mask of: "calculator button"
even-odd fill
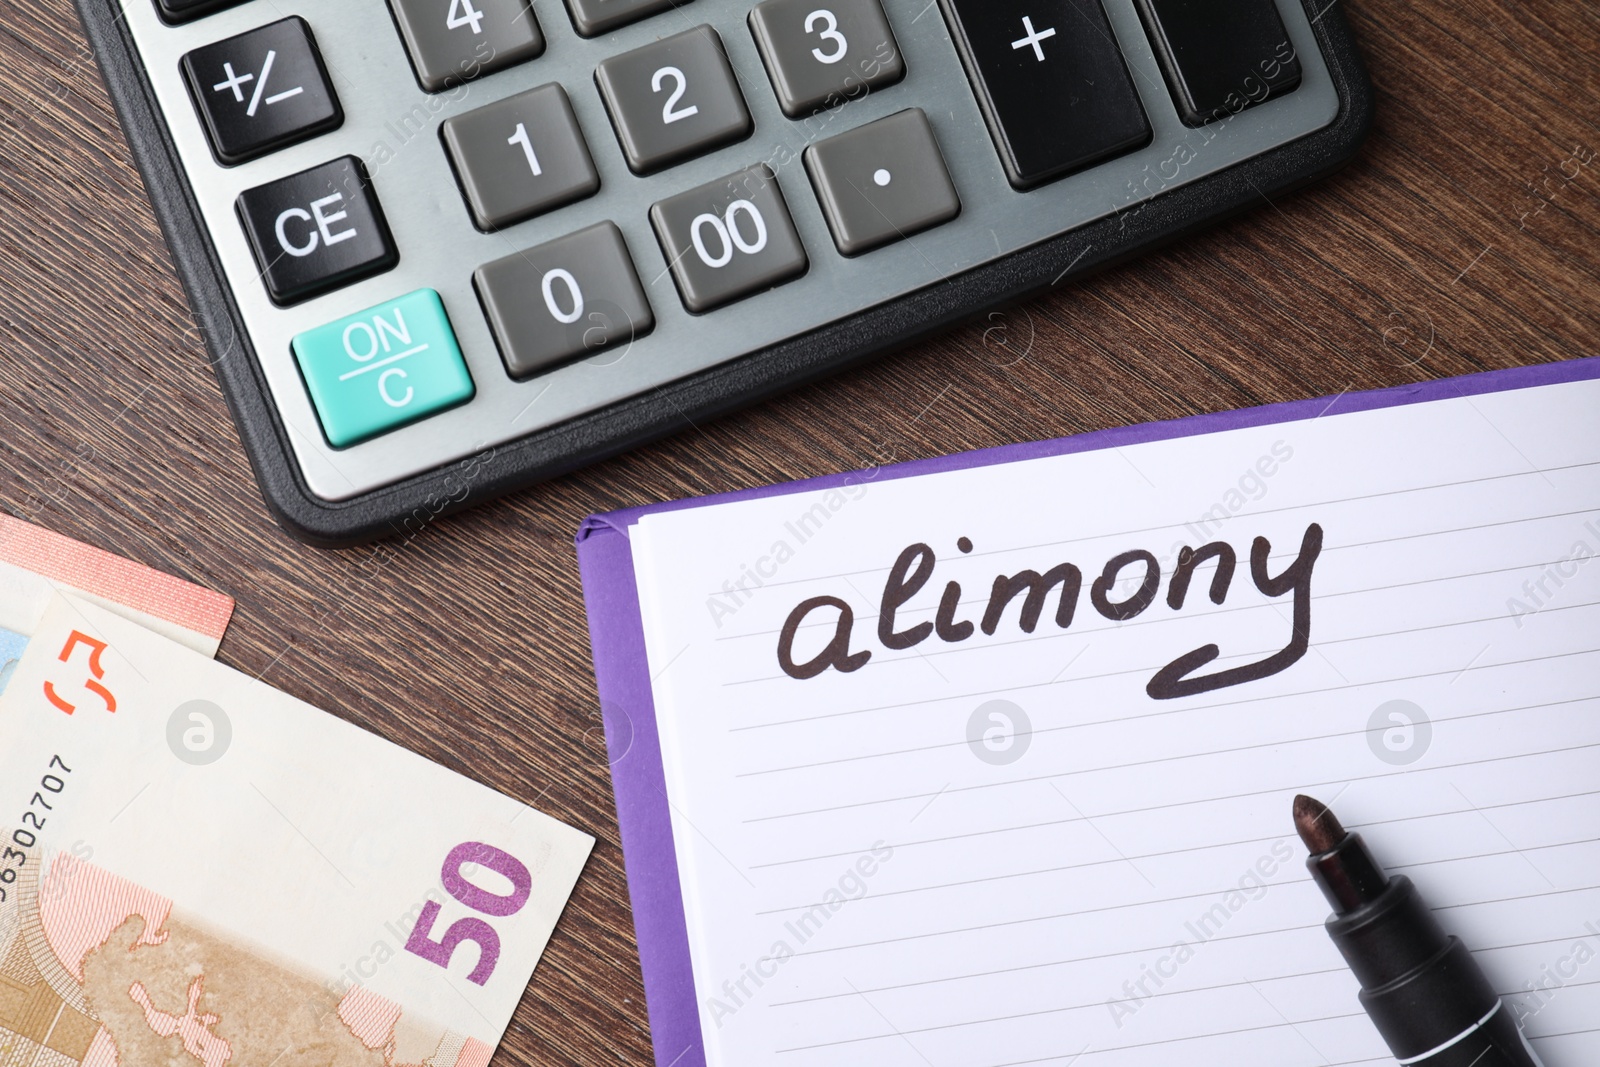
[[[424,89],[434,93],[538,57],[545,50],[545,41],[528,0],[389,0],[417,76]]]
[[[475,222],[481,230],[492,231],[594,194],[601,183],[567,95],[559,84],[547,84],[446,121],[442,127],[443,137]]]
[[[241,3],[244,0],[156,0],[156,6],[159,14],[167,21],[173,23],[185,22]]]
[[[293,16],[190,52],[181,59],[180,67],[217,161],[225,165],[236,165],[340,127],[344,118],[308,24],[298,16]]]
[[[804,160],[840,254],[858,255],[950,221],[960,213],[961,204],[925,112],[911,108],[818,143],[807,150]]]
[[[637,174],[645,174],[742,139],[752,132],[752,121],[719,37],[711,27],[703,25],[601,62],[595,76],[630,167]]]
[[[806,273],[808,260],[772,169],[762,163],[653,205],[651,219],[687,310],[699,314],[785,282]]]
[[[1196,0],[1139,0],[1138,5],[1183,122],[1197,127],[1295,89],[1301,81],[1301,65],[1273,0],[1231,0],[1226,4],[1203,3]]]
[[[242,193],[235,205],[270,297],[281,306],[297,303],[328,290],[386,271],[398,263],[399,256],[362,162],[353,156],[348,156]]]
[[[1030,187],[1142,146],[1151,140],[1151,129],[1100,0],[942,0],[964,62],[973,81],[1011,183],[1018,188]]]
[[[654,318],[621,233],[613,223],[606,222],[480,267],[473,280],[510,376],[521,379],[560,362],[627,343],[651,331]]]
[[[566,0],[575,29],[582,37],[593,37],[637,20],[681,6],[691,0]]]
[[[769,0],[750,11],[749,22],[783,111],[791,118],[799,118],[860,96],[863,92],[900,81],[906,69],[895,38],[879,0]]]
[[[296,336],[290,345],[330,446],[345,448],[399,428],[472,399],[475,388],[438,292],[424,289]]]

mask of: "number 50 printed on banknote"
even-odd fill
[[[46,611],[0,699],[0,1062],[43,1067],[145,1067],[152,1064],[483,1067],[497,1047],[592,848],[593,838],[99,608],[58,595]]]

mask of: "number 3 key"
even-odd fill
[[[905,66],[894,35],[879,0],[767,0],[750,13],[750,25],[783,110],[790,118],[799,118],[858,97],[867,91],[897,82],[905,76]]]

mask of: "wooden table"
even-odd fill
[[[594,511],[1098,428],[1600,353],[1600,46],[1600,12],[1576,0],[1348,0],[1344,8],[1364,46],[1378,94],[1377,126],[1363,155],[1341,176],[1184,244],[864,368],[437,526],[407,542],[339,554],[304,548],[277,531],[266,514],[69,0],[0,0],[0,508],[234,595],[240,606],[220,657],[229,664],[594,833],[601,841],[536,975],[497,1064],[650,1064],[648,1030],[572,542],[577,524]]]

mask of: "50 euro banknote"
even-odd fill
[[[61,591],[98,604],[209,656],[215,656],[235,605],[231,598],[0,513],[0,692],[4,691],[9,678],[54,595]]]
[[[592,848],[593,838],[95,606],[58,595],[45,612],[0,704],[0,1063],[44,1067],[194,1064],[206,1067],[484,1066],[499,1043]]]

